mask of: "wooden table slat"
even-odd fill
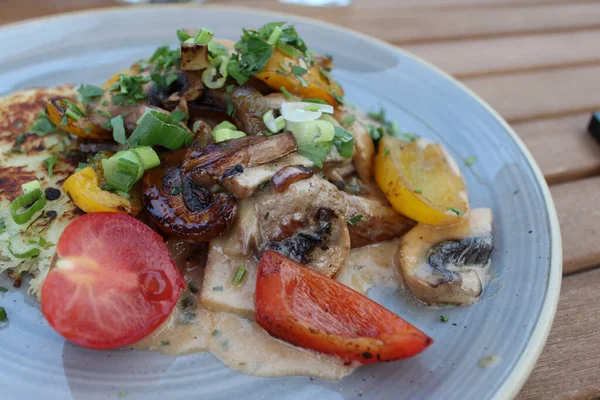
[[[563,273],[570,273],[588,268],[600,266],[600,177],[595,177],[551,186],[551,191],[558,213],[563,242]]]
[[[598,400],[600,396],[600,336],[598,332],[598,317],[600,313],[600,305],[598,291],[600,284],[600,269],[564,277],[562,284],[561,297],[553,327],[545,348],[532,374],[517,399],[521,400],[544,399],[561,399]]]
[[[519,73],[486,77],[464,79],[463,82],[493,107],[508,121],[512,123],[530,120],[568,115],[580,112],[589,112],[600,109],[600,91],[598,85],[600,74],[600,64],[596,65]]]
[[[551,33],[543,35],[528,35],[516,37],[497,38],[444,42],[403,46],[403,48],[433,63],[458,78],[513,72],[522,72],[526,70],[555,68],[593,63],[600,63],[600,29],[586,31]]]
[[[553,184],[590,177],[594,175],[600,174],[600,144],[586,131],[591,117],[590,113],[583,113],[565,117],[545,119],[517,124],[513,124],[513,127],[523,140],[535,158],[549,184]]]

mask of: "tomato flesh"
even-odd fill
[[[395,314],[363,295],[340,283],[272,251],[266,251],[261,258],[257,278],[255,298],[256,320],[270,335],[304,348],[341,357],[347,363],[356,362],[368,364],[380,361],[393,361],[411,357],[421,352],[434,342],[431,338]]]
[[[52,327],[66,339],[81,346],[94,349],[111,349],[126,346],[138,341],[156,329],[167,317],[177,303],[185,283],[161,237],[150,228],[129,215],[118,213],[89,213],[75,220],[66,228],[58,241],[55,262],[42,286],[41,294],[42,312]]]

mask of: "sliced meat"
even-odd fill
[[[346,212],[347,219],[354,222],[349,227],[352,249],[379,242],[389,240],[402,236],[410,230],[416,223],[408,218],[398,213],[390,206],[382,202],[340,192],[344,203],[347,207]]]

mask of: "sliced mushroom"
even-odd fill
[[[193,149],[183,163],[183,174],[191,176],[197,184],[202,185],[209,183],[221,183],[243,172],[245,168],[257,166],[283,157],[295,151],[298,147],[292,133],[286,133],[269,137],[264,136],[254,137],[244,137],[210,145],[199,149]]]
[[[272,110],[268,102],[264,102],[264,96],[257,90],[249,86],[239,86],[228,92],[221,90],[207,90],[204,96],[200,99],[200,103],[213,108],[227,110],[230,103],[234,110],[232,117],[235,121],[235,125],[249,136],[266,135],[268,131],[262,119],[263,115],[268,111]]]
[[[280,248],[283,253],[294,254],[294,258],[310,267],[331,277],[342,267],[350,249],[350,238],[346,221],[344,202],[335,186],[320,178],[314,176],[290,185],[288,189],[282,193],[272,190],[265,191],[254,197],[256,214],[258,215],[259,235],[258,245],[261,250],[273,246]],[[279,244],[267,244],[270,242],[279,242]]]
[[[346,214],[349,221],[355,221],[349,227],[352,248],[362,247],[371,244],[389,240],[400,237],[408,232],[415,224],[415,222],[402,215],[397,213],[389,204],[376,200],[353,195],[344,192],[340,192],[347,206]]]
[[[291,165],[285,167],[280,170],[273,176],[272,181],[274,188],[277,192],[283,192],[287,190],[290,185],[301,180],[309,178],[313,176],[313,172],[309,169],[301,165]]]
[[[368,123],[366,119],[362,114],[347,106],[342,106],[336,110],[334,117],[339,121],[346,117],[354,116],[356,120],[352,125],[343,127],[355,137],[355,151],[352,159],[359,177],[362,181],[366,183],[370,182],[373,176],[373,160],[375,153],[373,141],[366,127]]]
[[[396,258],[403,280],[414,296],[429,304],[447,303],[452,304],[470,304],[476,301],[482,293],[485,282],[490,256],[493,249],[492,228],[492,215],[490,209],[475,209],[470,211],[465,221],[455,225],[443,227],[435,227],[419,224],[403,237]]]
[[[190,177],[182,176],[181,171],[182,158],[186,155],[186,151],[179,151],[168,153],[160,166],[146,172],[143,179],[142,191],[143,201],[150,216],[164,232],[170,235],[198,242],[203,242],[226,231],[236,214],[237,208],[237,203],[231,194],[224,193],[212,193],[211,190],[197,185]]]

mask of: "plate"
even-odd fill
[[[494,278],[477,306],[430,310],[409,304],[399,292],[372,290],[370,296],[414,324],[437,341],[429,350],[408,361],[362,367],[338,383],[304,377],[258,378],[233,372],[207,353],[176,357],[147,352],[115,351],[95,352],[66,343],[45,322],[36,300],[26,295],[24,288],[0,295],[0,304],[7,309],[11,323],[0,332],[0,385],[4,398],[85,399],[125,398],[130,399],[316,399],[503,399],[515,396],[529,375],[545,343],[557,305],[561,273],[561,241],[555,209],[542,174],[520,139],[494,110],[458,82],[414,56],[381,41],[341,28],[289,15],[235,8],[163,6],[136,8],[118,8],[68,14],[0,27],[0,95],[31,87],[56,85],[69,82],[99,84],[137,59],[150,56],[158,44],[177,44],[176,28],[208,26],[221,37],[237,39],[243,26],[254,27],[276,20],[292,21],[311,49],[335,56],[335,77],[344,85],[347,100],[367,111],[385,107],[390,118],[398,121],[402,129],[443,143],[458,161],[476,155],[477,161],[470,167],[462,165],[473,207],[493,207],[495,247],[492,260]],[[493,368],[480,368],[478,361],[488,355],[498,355],[501,361]],[[448,323],[441,322],[440,314],[448,316]]]

